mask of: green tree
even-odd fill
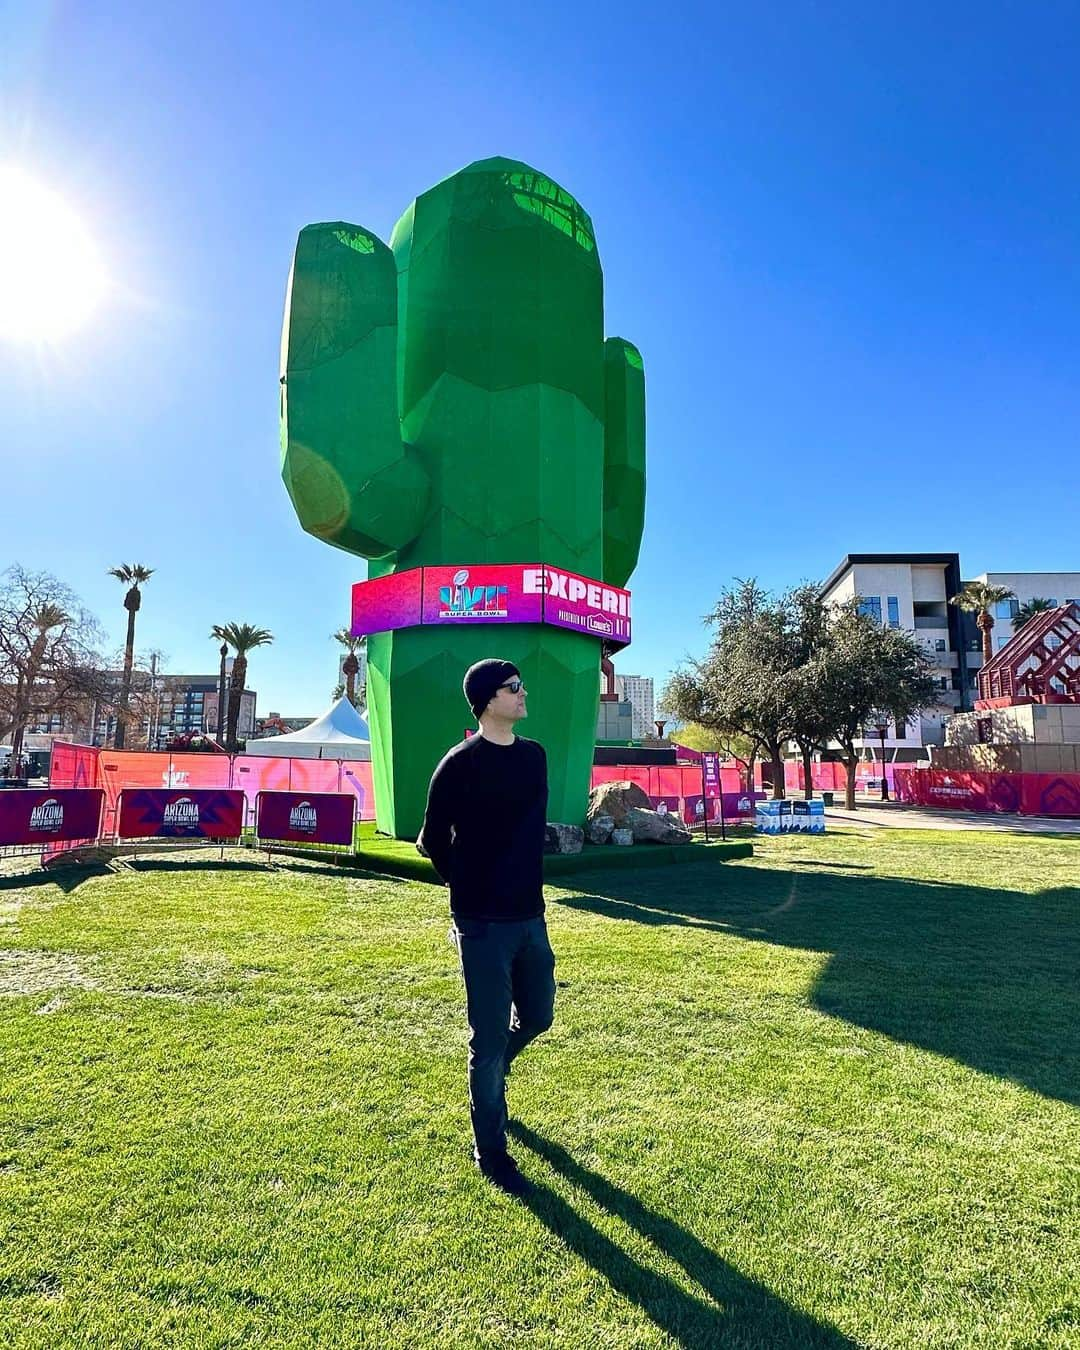
[[[950,603],[965,611],[973,613],[982,638],[983,664],[987,664],[993,657],[992,636],[994,621],[992,610],[997,604],[1015,598],[1014,592],[1009,588],[976,581],[966,582],[961,592],[950,598]]]
[[[820,669],[820,659],[827,648],[832,609],[823,598],[820,584],[804,583],[790,592],[788,598],[792,617],[795,646],[795,664],[791,677],[789,694],[791,709],[792,738],[798,747],[802,763],[804,799],[809,800],[813,797],[812,771],[812,755],[815,750],[824,750],[832,737],[829,708],[815,670]]]
[[[1056,607],[1053,601],[1047,598],[1035,597],[1020,606],[1012,620],[1014,633],[1019,631],[1022,627],[1033,619],[1037,614],[1048,611]]]
[[[702,752],[711,751],[720,753],[724,758],[735,762],[747,786],[748,791],[752,789],[754,764],[760,747],[758,743],[739,733],[723,734],[691,722],[680,727],[677,732],[668,734],[669,740],[688,749]]]
[[[816,715],[829,729],[829,737],[840,745],[846,776],[846,808],[855,810],[855,777],[858,754],[853,741],[864,738],[866,728],[882,720],[908,721],[936,700],[930,664],[914,635],[885,627],[873,618],[860,612],[857,598],[831,610],[827,634],[800,677],[813,692]]]
[[[241,698],[246,683],[247,671],[247,653],[256,648],[273,642],[273,635],[268,630],[244,623],[233,622],[222,625],[215,625],[212,630],[212,636],[231,646],[235,653],[229,684],[226,748],[234,754],[239,748],[237,729]]]
[[[741,736],[767,752],[772,766],[773,797],[784,796],[783,746],[795,733],[795,676],[801,652],[797,631],[797,608],[793,591],[775,600],[752,580],[743,580],[724,593],[705,622],[715,628],[715,635],[706,657],[674,672],[662,696],[662,705],[680,719],[694,723],[722,737]]]
[[[141,595],[140,586],[146,583],[155,570],[138,563],[124,564],[108,569],[108,573],[128,588],[123,602],[128,615],[123,667],[114,745],[116,749],[124,749],[126,736],[134,654],[136,616],[141,606]]]

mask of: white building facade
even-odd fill
[[[620,699],[631,704],[633,723],[633,738],[638,739],[655,735],[655,699],[653,678],[633,674],[622,675],[616,674],[616,690]]]
[[[948,601],[963,588],[958,554],[850,554],[836,568],[823,587],[824,599],[839,604],[858,596],[863,609],[886,626],[914,633],[930,662],[937,689],[936,703],[912,722],[899,728],[891,723],[884,743],[889,761],[925,759],[927,745],[944,745],[946,721],[955,713],[970,707],[976,678],[971,664],[973,640],[977,649],[977,631],[965,622],[966,616]],[[881,749],[881,740],[876,734],[855,744],[872,751]]]
[[[991,636],[995,653],[999,651],[1014,634],[1013,620],[1020,608],[1031,600],[1041,599],[1050,601],[1052,607],[1071,602],[1080,604],[1080,572],[986,572],[974,579],[991,585],[1004,587],[1014,592],[1015,599],[1002,602],[993,611],[994,625]],[[981,665],[981,654],[975,665]]]

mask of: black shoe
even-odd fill
[[[476,1162],[480,1173],[495,1186],[510,1196],[521,1197],[527,1194],[530,1188],[529,1183],[519,1170],[515,1161],[507,1152],[495,1155],[482,1157]]]

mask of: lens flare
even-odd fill
[[[86,324],[99,306],[107,289],[107,276],[92,237],[76,213],[56,194],[16,166],[0,166],[0,337],[11,342],[40,343],[60,340]]]

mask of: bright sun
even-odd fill
[[[104,295],[107,279],[94,243],[81,221],[61,198],[18,168],[0,166],[0,337],[17,342],[46,342],[61,339],[88,321]]]

